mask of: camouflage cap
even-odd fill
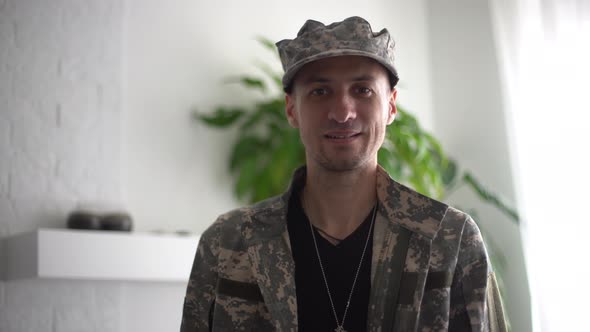
[[[307,63],[329,57],[349,55],[355,55],[368,57],[377,61],[385,67],[392,75],[392,85],[396,84],[399,79],[397,72],[394,66],[394,42],[385,28],[377,33],[373,32],[369,23],[364,18],[354,16],[346,19],[341,22],[335,22],[327,26],[320,22],[312,20],[307,20],[294,39],[285,39],[276,43],[285,73],[282,80],[283,88],[288,89],[296,73]]]

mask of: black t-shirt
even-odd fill
[[[298,313],[299,331],[334,331],[337,326],[325,285],[315,249],[308,219],[302,207],[299,195],[299,190],[294,190],[289,203],[288,214],[288,229],[295,266],[295,277]],[[339,322],[342,318],[348,298],[371,224],[372,210],[364,221],[353,233],[336,245],[332,244],[321,236],[318,231],[314,229],[316,239]],[[373,233],[370,237],[344,324],[344,329],[348,332],[366,332],[368,306],[371,284],[370,279]]]

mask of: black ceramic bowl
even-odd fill
[[[99,229],[105,230],[120,231],[124,231],[128,232],[132,230],[132,219],[129,214],[123,213],[110,213],[112,214],[107,214],[102,217],[100,222],[102,227]]]
[[[69,214],[67,221],[67,227],[71,229],[94,230],[101,230],[101,219],[98,215],[85,211],[74,211]]]

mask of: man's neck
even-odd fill
[[[302,204],[308,217],[314,225],[331,236],[341,239],[345,238],[353,232],[364,220],[376,202],[376,181],[377,163],[349,172],[335,172],[322,169],[318,167],[308,167],[306,183],[302,193]]]

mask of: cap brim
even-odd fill
[[[376,61],[385,67],[395,78],[399,78],[396,69],[390,64],[386,62],[380,57],[376,56],[375,54],[359,50],[351,49],[338,49],[336,50],[331,50],[319,53],[301,60],[292,66],[284,75],[282,80],[283,88],[286,89],[292,84],[292,80],[300,69],[307,64],[321,59],[340,56],[362,56],[370,58]]]

